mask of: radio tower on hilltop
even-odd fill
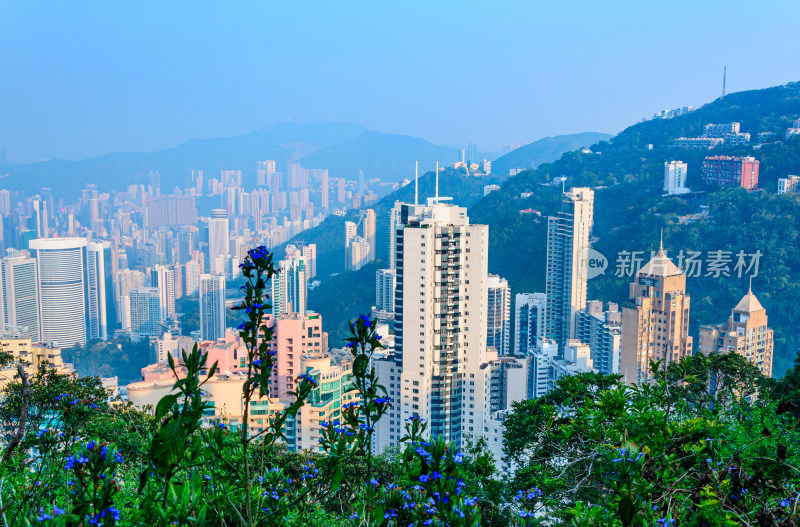
[[[724,99],[726,90],[726,71],[727,67],[725,64],[723,74],[723,76],[722,97],[720,98]]]

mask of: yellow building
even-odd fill
[[[706,325],[700,327],[700,352],[709,355],[717,353],[737,353],[756,365],[766,377],[771,377],[774,346],[773,337],[773,330],[768,327],[768,317],[764,308],[750,289],[742,299],[734,308],[731,315],[726,323],[717,325]]]
[[[627,383],[643,383],[652,381],[649,362],[663,360],[662,368],[692,354],[693,339],[688,335],[690,299],[686,292],[686,276],[666,255],[661,245],[657,254],[643,267],[639,270],[630,286],[630,301],[623,305],[620,371]]]
[[[0,369],[0,392],[17,376],[17,365],[21,363],[29,377],[33,376],[40,366],[46,363],[52,368],[63,374],[70,374],[74,372],[71,364],[65,364],[62,359],[61,349],[47,346],[43,344],[34,344],[30,338],[22,338],[12,332],[0,333],[0,349],[11,356],[11,360]]]
[[[308,352],[300,356],[299,373],[303,373],[315,380],[317,384],[294,420],[287,420],[285,433],[290,449],[318,449],[322,423],[340,420],[341,405],[356,400],[355,393],[346,391],[351,385],[352,361],[347,360],[336,363],[328,352]],[[207,426],[216,421],[225,421],[233,428],[237,428],[242,424],[244,405],[242,389],[247,376],[242,373],[225,371],[218,373],[203,385],[204,399],[213,404],[213,409],[207,412]],[[160,399],[171,392],[176,379],[162,375],[158,379],[135,382],[127,386],[129,401],[139,407],[149,405],[155,407]],[[257,434],[268,429],[269,419],[274,413],[282,410],[294,400],[290,397],[280,398],[254,398],[251,402],[249,421],[251,433]]]

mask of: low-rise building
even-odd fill
[[[21,365],[28,376],[32,377],[40,367],[44,365],[62,374],[73,374],[74,370],[71,364],[63,362],[60,348],[42,344],[34,343],[30,338],[22,337],[20,331],[12,327],[0,333],[0,352],[10,355],[5,365],[0,367],[0,392],[13,381],[17,373],[18,365]]]
[[[673,140],[672,146],[678,148],[694,149],[695,150],[711,149],[723,144],[725,140],[721,138],[703,137],[696,137],[692,138],[680,137]]]
[[[715,184],[725,187],[730,187],[734,188],[739,187],[750,190],[758,188],[759,166],[759,161],[752,157],[724,156],[713,156],[704,158],[702,173],[703,171],[703,180],[708,184]]]
[[[796,175],[790,175],[785,178],[778,178],[778,194],[791,193],[795,193],[800,192],[800,176]]]

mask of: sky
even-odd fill
[[[154,151],[191,139],[239,135],[285,120],[304,122],[319,120],[354,122],[376,131],[412,135],[455,147],[474,141],[482,152],[499,151],[503,144],[527,143],[544,136],[587,131],[617,132],[659,110],[708,102],[721,95],[723,65],[727,65],[728,92],[766,87],[800,80],[800,45],[797,39],[800,1],[546,1],[414,1],[172,2],[0,1],[0,145],[10,164],[55,158],[79,159],[116,151]]]

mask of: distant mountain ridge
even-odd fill
[[[546,137],[520,147],[494,160],[492,164],[492,171],[499,174],[508,174],[510,169],[529,169],[544,163],[554,162],[567,152],[590,146],[596,143],[611,139],[613,135],[597,132],[586,132],[582,133],[560,135],[552,137]]]
[[[147,183],[149,171],[158,171],[161,176],[162,191],[168,192],[175,186],[184,186],[190,170],[203,170],[206,180],[218,176],[221,169],[242,169],[244,173],[254,176],[257,160],[274,159],[280,165],[284,165],[312,152],[351,139],[367,130],[363,127],[349,123],[318,121],[306,124],[291,122],[282,122],[241,136],[190,140],[177,146],[149,153],[137,152],[117,152],[80,161],[52,160],[28,164],[3,167],[9,176],[0,180],[1,187],[33,193],[44,187],[49,187],[57,194],[65,195],[76,194],[87,183],[96,183],[101,191],[120,190],[133,183]]]
[[[460,151],[456,148],[438,145],[417,137],[376,132],[352,123],[317,121],[305,124],[285,121],[239,136],[189,140],[176,146],[152,152],[116,152],[77,161],[57,159],[20,165],[0,167],[8,176],[0,180],[0,188],[23,191],[29,194],[39,192],[41,188],[51,188],[57,196],[69,197],[77,194],[88,183],[95,183],[101,191],[122,190],[132,183],[148,183],[151,170],[160,172],[162,192],[169,193],[175,187],[186,187],[191,170],[202,170],[206,179],[217,178],[221,169],[242,169],[244,180],[254,184],[256,161],[273,158],[281,171],[287,163],[298,162],[307,168],[328,168],[331,177],[342,177],[352,180],[357,179],[359,170],[363,170],[366,179],[380,178],[383,182],[393,183],[412,178],[414,162],[419,161],[421,171],[430,170],[437,160],[445,166],[459,159]],[[507,174],[504,159],[521,159],[525,156],[538,164],[587,142],[589,133],[541,139],[494,161],[503,170],[496,173]]]

